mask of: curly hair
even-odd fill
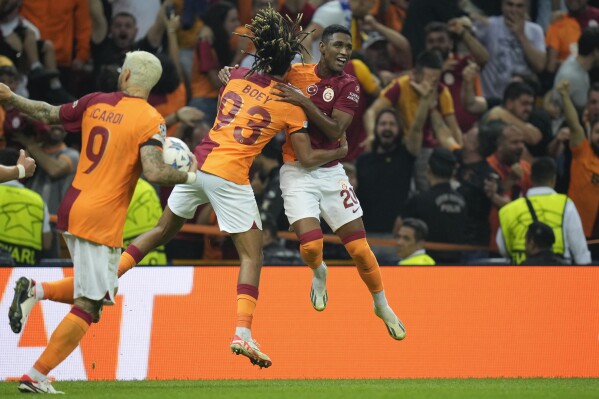
[[[291,63],[296,54],[301,54],[302,51],[307,51],[302,43],[306,36],[312,33],[303,31],[300,24],[301,18],[301,13],[294,22],[290,17],[284,18],[270,6],[259,11],[249,25],[244,25],[253,34],[237,34],[251,40],[256,48],[255,54],[250,54],[255,58],[252,67],[248,73],[261,72],[276,75],[282,75],[288,70]]]

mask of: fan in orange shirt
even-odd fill
[[[171,168],[163,162],[161,150],[166,131],[163,118],[146,101],[150,91],[161,75],[162,69],[157,58],[150,53],[138,51],[127,53],[118,82],[120,91],[111,93],[92,93],[72,103],[60,106],[51,106],[45,103],[26,99],[13,93],[6,85],[0,83],[0,102],[9,104],[32,117],[49,124],[62,123],[68,132],[81,132],[83,148],[75,177],[58,211],[58,228],[62,230],[74,264],[74,289],[71,294],[74,306],[53,333],[46,349],[31,369],[22,376],[18,387],[21,392],[46,393],[57,393],[47,377],[48,373],[62,362],[78,345],[93,321],[99,321],[102,304],[113,304],[118,284],[117,271],[126,213],[136,184],[142,170],[149,181],[156,184],[175,184],[188,182],[195,179],[195,172],[185,173]],[[20,330],[28,309],[25,302],[33,291],[33,281],[24,277],[18,280],[13,303],[9,311],[9,317],[13,330]]]

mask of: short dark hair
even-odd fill
[[[548,225],[544,223],[539,221],[535,221],[529,225],[528,229],[526,233],[525,238],[527,242],[532,242],[537,245],[540,249],[551,249],[551,248],[555,241],[555,235],[553,229]]]
[[[599,27],[594,26],[592,27],[587,27],[582,33],[578,41],[578,54],[583,56],[587,56],[591,54],[594,50],[599,49]]]
[[[423,241],[427,239],[428,235],[428,228],[427,224],[423,221],[419,219],[413,218],[406,218],[402,223],[402,227],[408,227],[414,229],[414,236],[416,241]]]
[[[427,24],[424,29],[425,37],[430,33],[432,32],[441,33],[446,33],[449,37],[450,35],[449,29],[447,23],[445,23],[437,21],[432,21]]]
[[[486,158],[495,152],[497,148],[497,144],[500,138],[503,134],[508,125],[501,120],[493,120],[491,121],[487,121],[479,126],[479,150],[482,156]]]
[[[445,179],[449,179],[453,176],[457,162],[457,160],[454,155],[451,151],[445,148],[441,147],[436,147],[433,151],[429,159],[428,164],[432,173],[437,177]]]
[[[430,51],[424,51],[419,54],[416,60],[415,68],[418,69],[426,68],[442,70],[443,66],[443,60],[439,52],[435,50]]]
[[[543,156],[545,157],[540,157],[534,160],[531,166],[531,180],[534,186],[545,185],[554,179],[555,179],[557,172],[556,164],[552,157]]]
[[[19,156],[19,152],[15,149],[11,148],[8,148],[0,150],[0,164],[6,166],[15,166],[17,163]]]
[[[346,27],[341,25],[335,24],[327,26],[324,30],[322,34],[321,41],[324,43],[328,43],[333,34],[337,33],[341,33],[346,34],[352,37],[351,31]]]
[[[508,84],[504,91],[503,100],[503,104],[506,104],[508,100],[514,100],[518,99],[521,95],[528,95],[534,98],[536,94],[531,86],[523,82],[517,82],[512,82]]]

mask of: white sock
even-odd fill
[[[313,274],[312,285],[315,289],[320,290],[322,290],[326,288],[327,267],[325,263],[323,261],[320,266],[315,269],[311,269],[313,270]]]
[[[251,340],[251,331],[249,328],[243,327],[236,327],[235,334],[244,340]]]
[[[36,282],[35,286],[34,287],[34,296],[36,301],[43,300],[44,298],[44,292],[42,284]]]
[[[47,376],[38,371],[34,368],[31,368],[27,373],[26,375],[30,377],[33,381],[38,382],[42,381],[47,379]]]
[[[377,293],[373,293],[372,296],[373,297],[375,306],[379,309],[382,309],[389,306],[385,294],[384,290],[381,291]]]

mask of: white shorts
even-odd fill
[[[320,219],[321,215],[334,232],[344,225],[363,216],[362,209],[353,189],[341,164],[330,167],[323,167],[311,169],[305,169],[298,163],[285,163],[280,169],[280,185],[284,202],[285,212],[290,224],[305,218],[313,218]]]
[[[83,297],[93,300],[104,300],[104,304],[110,305],[114,304],[114,298],[118,290],[118,277],[117,275],[121,252],[121,248],[115,248],[106,246],[82,239],[67,232],[64,232],[63,236],[70,252],[74,267],[74,299]]]
[[[255,225],[262,230],[260,214],[251,185],[240,185],[211,174],[198,171],[196,181],[191,184],[177,184],[168,199],[168,205],[172,212],[178,216],[187,219],[192,219],[198,206],[210,202],[216,214],[220,230],[229,233],[239,233],[248,231]]]

